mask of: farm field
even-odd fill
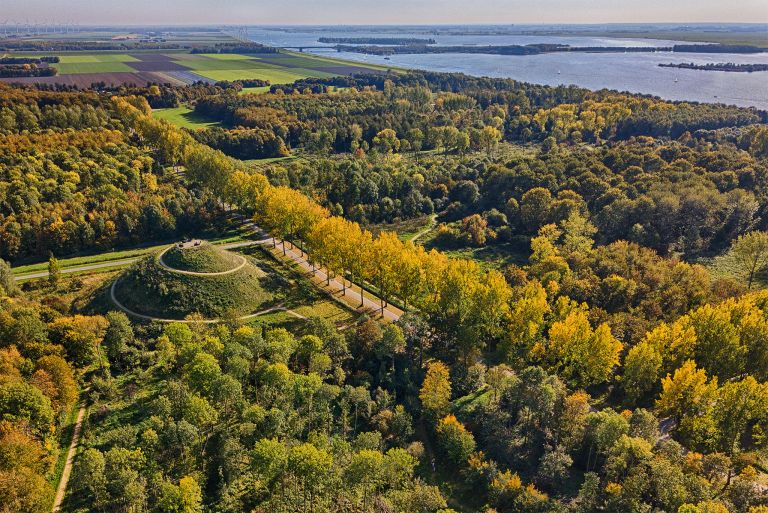
[[[145,85],[149,83],[169,83],[173,85],[184,85],[200,81],[212,83],[219,81],[231,81],[243,79],[257,79],[266,80],[273,84],[285,84],[309,77],[322,78],[381,70],[378,66],[349,63],[321,57],[298,55],[289,52],[274,54],[194,54],[172,50],[166,51],[106,52],[78,52],[18,53],[30,57],[54,54],[60,57],[60,62],[52,65],[59,70],[57,76],[47,77],[2,78],[4,82],[62,84],[86,88],[95,83]],[[250,92],[260,92],[265,89],[259,88]]]

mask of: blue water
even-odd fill
[[[502,77],[546,85],[576,85],[594,90],[607,89],[654,95],[666,99],[728,104],[768,110],[768,72],[741,73],[661,68],[658,63],[716,63],[723,62],[768,64],[768,53],[747,54],[614,53],[606,54],[574,53],[557,53],[527,56],[452,54],[392,55],[388,61],[385,57],[335,51],[330,48],[305,51],[357,61],[408,68],[448,72],[461,72],[478,76]],[[661,47],[687,43],[666,40],[510,35],[433,35],[421,30],[370,29],[370,31],[333,29],[326,27],[292,27],[287,30],[271,27],[251,27],[248,34],[252,40],[274,46],[334,46],[318,43],[318,37],[410,37],[435,39],[438,45],[520,45],[540,43],[555,43],[576,46],[646,46]]]

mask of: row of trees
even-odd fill
[[[438,251],[425,251],[422,247],[400,241],[395,234],[384,232],[375,237],[355,223],[329,213],[303,194],[286,187],[275,187],[263,182],[260,190],[233,162],[217,152],[189,141],[179,144],[189,178],[209,188],[225,202],[253,208],[254,218],[275,236],[285,240],[304,241],[311,260],[328,269],[328,274],[350,279],[362,286],[367,283],[374,284],[384,306],[387,301],[397,297],[405,306],[413,306],[427,312],[443,330],[454,338],[455,347],[466,360],[476,357],[489,340],[498,339],[510,326],[508,316],[512,291],[502,275],[496,271],[486,272],[473,260],[450,259]],[[563,329],[558,351],[547,351],[552,365],[585,365],[589,368],[574,371],[577,382],[585,385],[603,382],[609,378],[622,346],[611,335],[605,324],[594,333],[608,344],[603,358],[586,361],[583,349],[592,343],[591,325],[583,314],[577,317],[562,316],[567,325],[579,322],[586,323],[587,329]],[[139,127],[150,122],[124,99],[117,99],[129,117],[134,116]],[[154,133],[144,129],[145,137]],[[239,185],[244,190],[232,190]]]
[[[586,219],[585,196],[565,190],[555,197],[545,188],[529,188],[520,204],[504,201],[509,217],[535,231],[530,262],[525,270],[510,268],[505,275],[481,270],[474,261],[455,259],[405,243],[386,231],[375,236],[351,220],[333,215],[304,193],[276,184],[227,157],[144,117],[141,101],[118,99],[126,119],[132,119],[147,143],[184,164],[188,178],[209,189],[226,204],[235,204],[284,241],[294,241],[330,273],[375,287],[383,300],[396,299],[419,310],[430,322],[422,324],[408,316],[401,322],[403,338],[370,335],[377,331],[367,324],[351,337],[352,360],[342,366],[358,383],[377,384],[402,399],[407,412],[424,413],[442,463],[457,468],[453,478],[484,491],[478,499],[502,511],[548,511],[563,507],[559,499],[570,472],[576,472],[584,484],[573,502],[574,510],[640,511],[648,509],[703,511],[714,508],[745,512],[762,504],[754,463],[765,426],[764,343],[764,299],[759,295],[705,305],[718,298],[738,294],[738,289],[718,290],[701,267],[662,258],[646,248],[624,242],[594,248],[595,227]],[[273,362],[259,383],[279,383],[262,391],[267,404],[282,411],[303,408],[285,395],[291,376]],[[321,357],[301,353],[287,364],[292,373],[313,369],[327,381],[340,379],[317,371],[335,366],[339,352],[336,344],[327,350],[332,366],[325,367]],[[485,191],[492,195],[502,181],[478,187],[469,179],[443,190],[457,201],[475,205]],[[647,143],[640,163],[658,171],[659,162],[687,152],[685,145],[661,148]],[[419,406],[413,403],[423,358],[433,356],[450,364],[431,364],[422,383]],[[287,465],[276,483],[290,483],[302,499],[309,494]],[[687,458],[682,446],[661,436],[659,415],[671,419],[661,427],[690,448],[707,452]],[[605,162],[627,167],[632,158],[606,148]],[[599,393],[607,403],[635,408],[621,414],[579,389]],[[698,159],[699,165],[726,166],[718,154]],[[322,449],[336,461],[340,454],[317,442],[313,448]],[[289,339],[269,347],[294,347]],[[726,354],[720,351],[722,338],[728,339]],[[674,494],[663,491],[674,482]]]

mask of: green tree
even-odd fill
[[[206,396],[212,393],[215,384],[221,375],[221,369],[217,360],[214,356],[204,352],[199,352],[193,359],[184,369],[184,373],[187,381],[193,389]]]
[[[23,382],[11,381],[0,386],[0,420],[17,421],[26,421],[34,433],[39,436],[47,434],[54,420],[54,413],[49,399],[38,388]]]
[[[48,282],[52,287],[56,287],[60,280],[61,274],[60,265],[58,261],[55,256],[51,252],[48,262]]]
[[[396,152],[400,146],[400,142],[395,131],[388,128],[378,132],[373,139],[373,143],[375,147],[380,153],[385,154]]]
[[[452,415],[448,415],[439,421],[436,430],[438,443],[450,462],[461,466],[465,465],[469,457],[475,449],[475,442],[474,438],[470,432],[466,430],[465,426]]]
[[[351,460],[345,471],[347,481],[353,485],[361,488],[363,492],[363,508],[367,509],[372,496],[374,496],[381,484],[383,477],[383,464],[384,458],[380,451],[364,449],[352,456]]]
[[[327,477],[333,466],[333,457],[329,453],[310,444],[306,443],[291,448],[288,456],[287,469],[301,485],[303,497],[301,511],[306,511],[310,505],[314,505],[319,491],[324,487]]]
[[[127,316],[121,312],[109,312],[106,316],[108,325],[104,334],[103,343],[109,360],[112,365],[119,369],[124,368],[126,361],[126,354],[129,345],[134,342],[134,334],[132,326]]]
[[[6,295],[14,295],[18,289],[11,267],[5,260],[0,259],[0,291]]]
[[[735,240],[728,252],[728,256],[745,276],[748,284],[748,288],[751,288],[755,277],[755,274],[768,264],[768,232],[754,231],[746,234],[742,235]]]
[[[95,509],[99,509],[105,506],[107,500],[106,481],[104,473],[106,463],[105,462],[104,454],[96,448],[88,448],[77,456],[72,473],[72,489],[76,495],[88,501]]]

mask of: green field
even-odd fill
[[[165,82],[176,85],[187,85],[200,80],[229,81],[256,79],[268,81],[272,84],[288,84],[308,78],[329,78],[334,76],[357,73],[363,70],[384,71],[393,69],[388,67],[281,50],[277,53],[245,54],[195,54],[183,49],[161,50],[133,50],[129,47],[123,50],[89,51],[21,52],[16,56],[36,57],[57,55],[61,62],[51,65],[59,70],[56,77],[39,77],[40,83],[59,83],[86,88],[98,81],[117,85]],[[176,125],[191,128],[208,127],[207,120],[196,119],[183,110],[176,112],[169,110],[167,114]],[[247,88],[242,94],[266,92],[268,88]]]
[[[179,60],[179,63],[195,71],[238,70],[244,69],[259,68],[280,69],[280,66],[265,63],[245,56],[232,54],[226,59],[219,59],[202,56],[197,56],[197,59],[189,59]]]
[[[134,73],[136,70],[121,62],[82,62],[84,63],[55,64],[60,74],[66,74],[68,75],[89,73],[87,74],[98,73]]]
[[[263,86],[259,87],[255,87],[243,88],[240,92],[239,94],[260,94],[264,93],[269,92],[270,88],[270,86]]]
[[[138,62],[136,58],[126,54],[116,53],[110,53],[70,54],[60,56],[60,62],[54,65],[59,70],[59,74],[105,73],[135,72],[136,70],[125,64],[127,62]]]
[[[288,84],[309,77],[322,78],[326,78],[334,76],[333,74],[324,72],[297,68],[287,68],[283,69],[271,68],[253,68],[249,69],[240,69],[205,71],[196,71],[198,74],[216,81],[232,81],[240,79],[256,79],[267,80],[272,84]]]
[[[393,66],[368,63],[333,57],[327,57],[314,55],[310,56],[306,54],[287,50],[281,50],[281,55],[290,56],[298,58],[310,59],[314,62],[313,66],[321,67],[322,66],[333,66],[346,65],[370,69],[370,70],[385,71],[406,71],[402,68],[398,68]]]
[[[84,54],[69,54],[60,56],[60,64],[91,63],[125,62],[138,62],[138,59],[128,54],[114,53]]]
[[[153,110],[153,116],[167,121],[173,124],[184,128],[195,129],[209,128],[221,126],[219,122],[212,121],[196,113],[191,109],[184,106],[174,108],[158,109]]]
[[[258,60],[258,57],[247,56],[240,54],[197,54],[197,56],[218,60],[224,61],[241,60],[248,58],[249,59],[253,59]]]

